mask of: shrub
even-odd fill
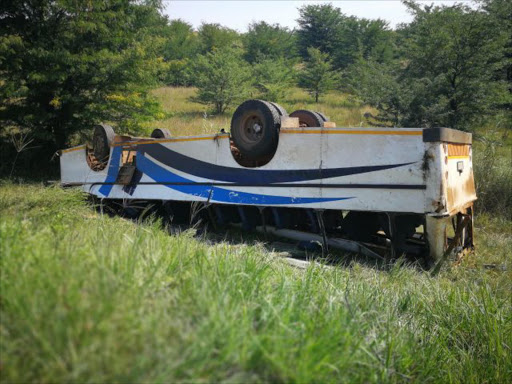
[[[244,98],[248,93],[250,89],[249,79],[250,75],[250,70],[247,64],[241,57],[241,50],[234,48],[221,48],[203,55],[198,56],[194,70],[195,74],[195,84],[199,90],[195,101],[200,103],[214,106],[216,113],[220,114],[224,112],[226,108],[235,102]]]
[[[504,149],[508,152],[508,156],[500,156],[500,150],[502,150],[500,143],[483,138],[479,140],[481,145],[477,145],[477,149],[473,160],[476,186],[478,199],[476,203],[477,212],[487,212],[508,219],[512,219],[512,155],[509,148]],[[478,147],[481,147],[479,151]]]

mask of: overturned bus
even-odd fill
[[[436,261],[450,248],[459,251],[473,247],[473,204],[476,199],[472,162],[472,134],[445,128],[339,128],[321,113],[307,110],[299,110],[289,114],[279,105],[259,100],[248,100],[239,106],[232,117],[231,131],[208,135],[172,137],[166,129],[155,129],[150,137],[134,137],[115,134],[110,126],[103,124],[95,127],[91,146],[84,145],[62,150],[60,154],[61,182],[67,186],[79,186],[86,192],[102,200],[141,201],[164,204],[170,216],[179,208],[200,204],[207,213],[207,219],[221,224],[238,223],[246,230],[255,229],[296,239],[305,238],[309,235],[320,240],[325,250],[330,246],[381,257],[396,257],[404,253],[417,255]]]

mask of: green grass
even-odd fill
[[[168,128],[174,136],[215,133],[223,128],[229,131],[232,114],[238,105],[233,105],[222,115],[211,115],[211,107],[190,101],[196,94],[195,88],[177,87],[161,87],[152,92],[161,103],[164,110],[170,116],[164,120],[148,123],[145,128],[148,136],[154,128]],[[310,109],[324,113],[340,127],[355,127],[367,125],[363,116],[365,112],[375,112],[371,107],[363,105],[352,99],[350,95],[335,92],[331,92],[321,98],[318,104],[314,103],[314,99],[304,91],[299,88],[292,88],[287,94],[286,99],[279,103],[290,113],[298,109]],[[256,98],[257,94],[252,96]]]
[[[387,271],[356,263],[322,270],[316,264],[305,270],[293,269],[256,242],[244,245],[223,243],[214,244],[192,237],[190,232],[171,236],[156,222],[136,223],[116,217],[102,216],[91,208],[80,192],[52,187],[0,184],[0,378],[2,382],[258,382],[422,382],[507,383],[512,376],[512,250],[512,222],[482,214],[476,221],[477,250],[457,264],[449,263],[435,279],[415,267],[398,264]]]

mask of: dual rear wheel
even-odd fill
[[[250,166],[249,164],[256,166],[262,165],[271,159],[277,150],[281,120],[286,117],[298,117],[300,127],[321,127],[328,118],[324,115],[320,113],[307,110],[298,110],[288,115],[285,109],[278,104],[261,100],[254,99],[246,101],[239,106],[234,113],[231,122],[231,134],[234,148],[236,149],[237,157],[234,157],[243,165]]]

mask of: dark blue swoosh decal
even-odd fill
[[[110,155],[110,161],[107,173],[107,176],[104,183],[110,183],[102,185],[99,189],[99,192],[105,196],[108,196],[110,192],[113,187],[113,183],[116,181],[119,171],[122,149],[121,147],[114,147]]]
[[[259,205],[279,205],[304,204],[344,200],[354,198],[352,197],[328,198],[312,198],[306,197],[296,198],[288,196],[279,196],[258,194],[236,191],[209,185],[178,185],[166,184],[165,186],[177,191],[202,198],[209,199],[214,202],[218,202],[248,205],[254,204]],[[172,181],[178,183],[193,183],[193,181],[175,174],[159,166],[142,155],[137,158],[137,168],[142,172],[157,182],[167,182]]]
[[[194,176],[216,181],[242,183],[259,183],[264,184],[303,181],[332,178],[395,168],[411,164],[415,162],[396,164],[373,166],[365,166],[323,169],[276,170],[270,170],[239,168],[221,166],[209,163],[186,156],[171,150],[160,144],[146,144],[139,146],[138,151],[142,155],[147,154],[163,164],[180,171]]]

